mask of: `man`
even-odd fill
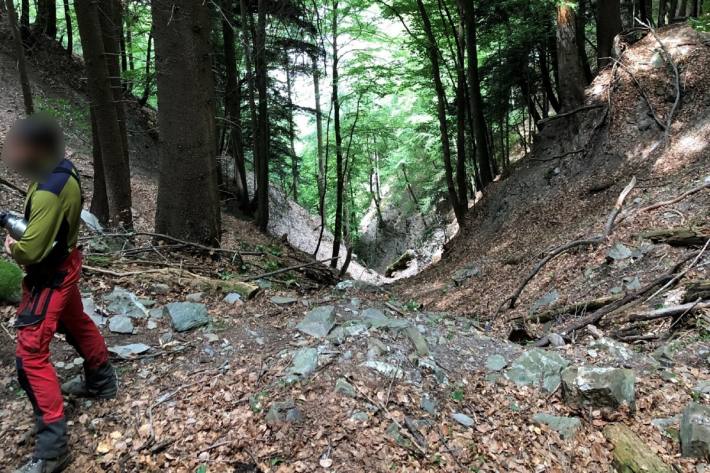
[[[26,269],[26,276],[23,282],[23,295],[16,319],[17,338],[16,361],[18,380],[32,404],[36,416],[37,432],[35,450],[32,459],[15,473],[52,473],[62,471],[71,461],[68,446],[62,394],[56,373],[50,361],[49,345],[56,331],[62,333],[84,360],[85,381],[76,394],[105,399],[114,398],[118,389],[115,374],[109,362],[105,341],[92,320],[84,313],[78,284],[83,258],[77,244],[82,202],[79,175],[71,162],[65,158],[61,128],[50,118],[32,117],[17,122],[7,137],[2,158],[7,165],[33,181],[29,188],[25,204],[25,218],[29,224],[19,242],[7,235],[4,246],[5,252]]]

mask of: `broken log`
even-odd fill
[[[697,281],[693,281],[686,285],[686,290],[683,301],[685,303],[694,302],[698,300],[710,300],[710,280],[701,280]]]
[[[613,451],[613,465],[618,472],[633,473],[674,473],[674,469],[659,458],[648,445],[646,445],[628,426],[621,424],[609,424],[604,429],[604,435],[614,448]]]
[[[678,247],[693,247],[702,246],[710,237],[710,233],[692,228],[676,228],[672,229],[658,229],[646,231],[639,234],[639,238],[651,240],[654,243],[662,243]]]
[[[679,305],[671,306],[640,313],[630,315],[626,321],[628,322],[637,321],[647,321],[665,318],[676,317],[695,311],[703,309],[710,308],[710,302],[706,301],[706,302],[695,301]]]
[[[513,317],[508,321],[513,321],[522,320],[526,322],[541,323],[546,323],[564,315],[573,314],[582,314],[599,309],[621,298],[621,295],[614,295],[610,296],[604,296],[596,299],[588,300],[562,306],[554,307],[541,313],[535,313],[522,316]]]
[[[410,263],[415,257],[415,253],[411,250],[407,250],[396,260],[387,267],[385,273],[385,277],[392,277],[394,273],[402,270],[407,269]]]

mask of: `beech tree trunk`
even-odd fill
[[[18,66],[19,76],[23,97],[25,112],[28,116],[34,114],[34,107],[32,93],[27,71],[25,53],[20,29],[18,24],[17,15],[13,0],[5,0],[8,20],[13,40]]]
[[[338,0],[334,0],[332,14],[332,102],[334,122],[335,145],[336,157],[336,203],[334,229],[333,228],[334,237],[332,253],[333,258],[330,263],[330,267],[337,268],[342,238],[343,198],[344,191],[345,175],[343,158],[341,125],[339,91],[339,74],[338,67],[339,63],[338,50]]]
[[[157,232],[200,243],[211,245],[220,244],[220,209],[217,184],[215,108],[210,39],[212,22],[209,4],[190,0],[152,0],[152,10],[158,93],[158,121],[160,133],[160,157],[159,184],[155,226]]]
[[[112,85],[97,4],[92,0],[75,0],[75,8],[86,69],[89,95],[94,115],[100,153],[105,180],[108,205],[108,224],[130,228],[132,224],[130,174],[128,163],[125,157],[124,145],[126,141],[121,134],[121,127],[112,89]]]
[[[561,110],[566,111],[580,106],[584,101],[584,87],[586,82],[582,63],[579,54],[579,48],[577,43],[576,20],[574,8],[565,2],[557,6],[557,52],[559,71],[559,94]]]
[[[56,38],[57,30],[56,0],[37,0],[37,15],[35,25],[34,24],[36,34],[43,34],[52,39]]]
[[[241,117],[241,87],[239,83],[235,43],[235,33],[231,24],[234,20],[231,0],[222,0],[222,7],[223,14],[222,27],[225,61],[225,105],[230,131],[230,148],[234,160],[236,192],[240,208],[247,208],[249,201],[245,164]]]
[[[615,36],[622,31],[622,26],[620,10],[620,0],[598,0],[597,29],[597,53],[598,69],[601,69],[610,63],[610,58],[612,54],[613,44]]]
[[[101,155],[101,147],[98,129],[96,123],[96,117],[93,108],[90,112],[90,116],[92,135],[92,156],[94,172],[92,200],[91,199],[90,210],[97,218],[101,222],[105,223],[109,221],[110,217],[104,172],[103,163]]]
[[[69,0],[63,0],[64,14],[66,28],[67,42],[67,52],[70,56],[73,52],[73,31],[71,13],[70,9]]]
[[[270,131],[268,113],[267,71],[266,46],[266,0],[258,0],[256,31],[254,37],[255,75],[256,87],[258,95],[258,113],[256,129],[256,140],[255,144],[256,156],[256,197],[257,201],[256,218],[256,224],[263,232],[267,230],[269,218],[269,171],[270,149]]]

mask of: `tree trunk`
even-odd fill
[[[579,58],[582,65],[582,69],[584,78],[584,86],[590,84],[593,78],[588,56],[587,56],[585,40],[586,19],[585,15],[587,3],[587,0],[577,0],[577,9],[575,12],[575,32]]]
[[[211,17],[209,4],[187,0],[152,0],[152,9],[158,92],[158,121],[160,133],[160,169],[155,228],[157,232],[192,241],[212,245],[218,244],[220,239],[220,209],[217,185],[214,88],[211,55]]]
[[[256,33],[254,38],[255,60],[255,78],[258,95],[258,114],[256,144],[255,148],[257,152],[256,160],[257,207],[256,212],[256,224],[263,232],[267,230],[269,218],[269,174],[270,134],[268,112],[267,72],[266,47],[266,0],[258,0],[257,23]]]
[[[599,0],[598,6],[597,23],[597,46],[598,68],[599,70],[609,64],[612,53],[614,37],[622,31],[622,26],[620,12],[620,0]]]
[[[322,200],[325,190],[325,168],[323,148],[322,109],[321,111],[320,84],[320,71],[318,65],[318,59],[315,53],[312,57],[312,70],[314,89],[315,112],[318,166],[317,171],[317,181],[319,197]]]
[[[230,148],[234,160],[236,192],[240,209],[248,207],[249,199],[245,164],[241,117],[241,88],[239,83],[235,43],[235,33],[230,23],[234,21],[231,0],[223,0],[221,4],[224,17],[222,21],[222,28],[224,47],[226,77],[225,82],[225,109],[230,129]]]
[[[103,38],[98,8],[93,0],[75,0],[75,7],[86,68],[88,83],[89,95],[94,113],[105,179],[109,213],[109,224],[128,228],[132,227],[130,172],[125,156],[124,145],[125,141],[121,135],[121,127],[112,89],[112,83],[106,58],[107,56]]]
[[[52,39],[56,38],[57,30],[56,0],[37,0],[37,15],[34,27],[36,34],[43,34]]]
[[[96,122],[95,112],[91,109],[90,116],[92,135],[92,156],[94,172],[92,200],[91,199],[90,210],[97,218],[101,223],[106,224],[110,219],[110,215],[106,190],[106,184],[104,174],[104,167],[101,154],[101,145],[99,139],[99,134]]]
[[[29,0],[21,0],[21,6],[20,17],[19,21],[20,23],[19,27],[23,43],[27,43],[31,34],[30,27],[30,5]],[[14,0],[6,0],[6,2],[12,1]],[[14,4],[13,9],[14,11]]]
[[[461,213],[466,213],[468,205],[467,191],[466,160],[466,118],[467,116],[466,109],[470,107],[467,101],[466,86],[466,80],[463,59],[463,54],[459,53],[459,60],[456,65],[457,70],[456,101],[456,144],[457,148],[456,171],[456,179],[458,199],[458,205],[462,207],[459,211]]]
[[[8,20],[12,35],[17,59],[20,81],[23,97],[25,112],[28,116],[34,114],[34,109],[32,93],[27,71],[25,55],[20,29],[18,26],[17,16],[13,0],[6,0],[6,4],[8,15]]]
[[[256,88],[254,69],[253,65],[254,61],[254,34],[253,17],[248,0],[240,0],[240,12],[241,20],[242,40],[244,52],[249,109],[250,125],[250,134],[253,162],[254,173],[256,174],[258,154],[256,148],[257,123]],[[246,211],[253,213],[255,206],[251,203]],[[258,198],[255,191],[254,196],[254,203],[255,205]]]
[[[64,13],[66,29],[67,39],[67,52],[69,55],[73,54],[73,30],[71,14],[69,0],[63,0]]]
[[[478,68],[478,62],[476,18],[473,2],[469,2],[465,0],[459,0],[459,5],[462,11],[465,30],[468,67],[467,71],[468,93],[470,105],[470,112],[473,120],[475,142],[478,159],[481,190],[493,181],[492,166],[490,149],[487,139],[487,128],[483,111],[483,104],[480,86],[480,80]]]
[[[463,225],[465,214],[461,212],[463,206],[460,205],[455,183],[454,181],[451,157],[451,147],[448,127],[446,110],[447,102],[445,89],[442,82],[441,77],[439,57],[439,51],[435,39],[430,19],[422,0],[417,0],[418,11],[422,21],[424,30],[426,37],[426,51],[432,67],[432,76],[437,99],[437,114],[441,136],[442,152],[444,163],[448,194],[458,222]]]
[[[585,77],[577,43],[575,12],[571,5],[564,3],[557,6],[557,50],[559,69],[559,89],[561,111],[570,110],[582,105],[584,101],[584,93]]]
[[[552,83],[550,77],[550,72],[547,60],[547,50],[544,46],[540,46],[538,49],[542,81],[548,101],[556,113],[560,111],[560,105]]]
[[[153,74],[151,72],[151,57],[153,41],[153,30],[152,26],[148,36],[147,43],[147,47],[145,65],[144,80],[143,91],[142,95],[139,99],[138,102],[141,106],[145,106],[150,97],[152,89],[153,78]]]
[[[338,50],[338,0],[334,0],[332,13],[332,95],[334,125],[336,160],[336,203],[334,229],[333,230],[334,238],[330,266],[336,268],[338,263],[338,259],[342,237],[343,199],[345,177],[342,147],[342,139],[340,117],[339,84],[339,74],[338,67],[339,63]]]
[[[288,130],[289,134],[292,183],[292,197],[294,202],[298,203],[299,168],[298,157],[296,154],[295,145],[295,137],[294,116],[293,111],[294,105],[292,99],[292,72],[289,59],[288,52],[284,52],[285,62],[284,66],[286,75],[288,105]]]

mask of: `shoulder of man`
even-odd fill
[[[53,171],[47,178],[37,184],[36,191],[46,191],[59,196],[66,187],[69,186],[79,191],[78,174],[73,164],[68,159],[64,159]]]

